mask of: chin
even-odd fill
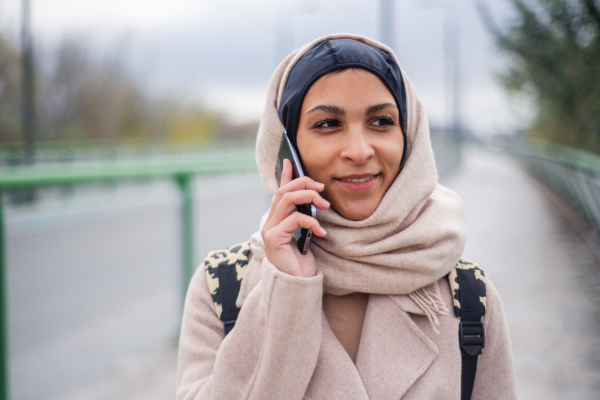
[[[343,217],[349,220],[358,221],[363,220],[371,216],[377,207],[372,205],[359,205],[351,207],[342,207],[342,210],[339,211],[336,209]]]

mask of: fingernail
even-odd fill
[[[320,188],[324,188],[325,185],[323,183],[317,182],[316,182],[319,187]]]
[[[322,198],[323,202],[329,207],[330,206],[330,202],[329,202],[326,200]]]

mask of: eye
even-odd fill
[[[385,116],[381,116],[376,118],[375,118],[371,124],[372,125],[378,127],[383,127],[392,126],[396,125],[396,121],[393,118]]]
[[[327,119],[316,123],[313,127],[313,128],[320,129],[329,129],[338,127],[341,125],[340,121],[333,119]]]

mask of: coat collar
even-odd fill
[[[406,296],[370,295],[355,365],[332,331],[323,312],[322,344],[316,369],[306,398],[343,398],[364,399],[373,398],[400,399],[428,368],[438,355],[439,349],[412,320],[408,314],[414,310],[418,315],[422,313],[416,305],[411,305],[412,301]],[[327,382],[343,382],[332,387]]]
[[[413,321],[409,314],[424,315],[423,311],[418,307],[408,295],[370,295],[365,316],[357,357],[355,365],[332,331],[322,311],[322,338],[318,361],[306,398],[400,399],[406,392],[422,375],[436,358],[439,352],[438,348]],[[251,258],[249,267],[243,281],[237,302],[240,307],[244,300],[260,279],[260,264]],[[440,296],[440,285],[436,281],[425,289]],[[332,387],[331,382],[341,383]]]
[[[359,372],[340,342],[338,341],[330,327],[324,312],[322,314],[322,328],[321,345],[316,367],[304,398],[309,399],[341,399],[368,400],[369,396],[364,385]]]
[[[357,356],[356,365],[364,385],[370,398],[400,399],[428,368],[438,355],[439,351],[437,347],[413,321],[408,314],[409,310],[402,309],[399,303],[406,303],[404,299],[411,300],[406,296],[382,296],[372,295],[369,300]],[[422,313],[416,305],[415,313]]]

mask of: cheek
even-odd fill
[[[382,163],[388,171],[389,179],[393,180],[398,173],[400,169],[400,165],[402,158],[403,144],[398,145],[397,143],[388,143],[388,145],[380,148],[380,155]]]
[[[389,141],[385,147],[386,155],[386,160],[397,168],[399,168],[404,148],[404,137],[401,132],[398,134],[399,138]]]
[[[314,179],[324,175],[325,170],[332,162],[331,146],[327,145],[324,140],[311,140],[310,136],[300,136],[303,134],[299,134],[297,143],[305,172],[305,174]]]
[[[399,169],[401,161],[402,161],[403,148],[402,144],[394,147],[390,145],[390,149],[393,149],[393,151],[390,151],[389,157],[388,159],[392,165],[394,165],[395,168]]]
[[[305,174],[316,180],[317,180],[323,175],[325,167],[329,164],[324,153],[320,150],[318,146],[314,146],[308,151],[301,153],[302,160],[305,170]]]

